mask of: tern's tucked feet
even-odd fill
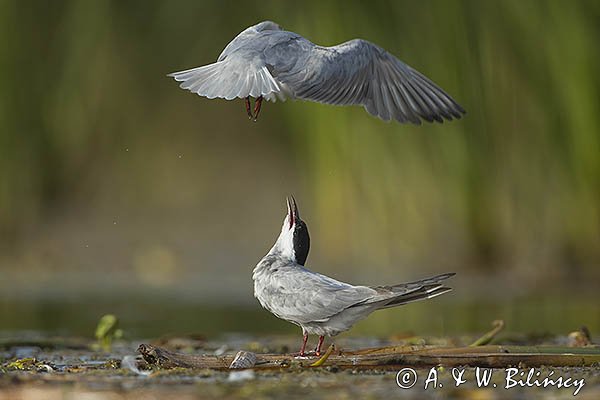
[[[250,102],[250,97],[246,97],[245,100],[245,105],[247,114],[250,120],[252,120],[254,117],[252,113]]]
[[[263,99],[262,95],[255,100],[254,109],[253,111],[252,109],[250,100],[250,96],[249,96],[244,99],[245,100],[245,104],[246,112],[248,116],[249,119],[254,121],[255,122],[257,121],[261,108]]]
[[[263,99],[262,95],[255,100],[254,113],[254,117],[253,121],[256,122],[258,118],[258,116],[260,112]]]

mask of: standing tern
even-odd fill
[[[227,45],[215,63],[167,75],[182,83],[179,87],[208,98],[245,99],[246,111],[250,119],[257,120],[263,99],[274,102],[278,98],[283,101],[287,98],[300,99],[335,105],[361,105],[372,115],[386,121],[394,119],[402,123],[420,124],[422,119],[429,122],[459,119],[466,111],[443,90],[430,80],[377,45],[362,39],[356,39],[331,47],[318,46],[298,34],[284,30],[274,22],[264,21],[244,30]],[[256,98],[253,111],[251,108],[250,97]]]
[[[419,300],[432,298],[450,291],[452,289],[444,286],[441,282],[455,274],[448,273],[412,282],[386,286],[354,286],[312,271],[304,267],[310,249],[310,239],[307,226],[300,218],[295,199],[291,196],[287,201],[287,211],[279,237],[267,255],[261,259],[253,271],[254,295],[263,307],[278,317],[301,327],[303,332],[303,341],[299,355],[304,356],[309,334],[319,335],[319,341],[315,351],[318,356],[325,336],[331,337],[348,330],[357,322],[365,318],[375,310],[397,306]]]

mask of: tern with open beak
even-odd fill
[[[454,272],[412,282],[386,286],[354,286],[312,271],[304,266],[309,253],[310,241],[307,225],[301,220],[295,199],[291,196],[287,201],[287,211],[279,237],[267,255],[261,259],[253,271],[254,294],[262,306],[279,318],[286,320],[301,327],[303,332],[303,342],[299,354],[304,357],[309,334],[319,335],[319,341],[315,350],[316,355],[320,355],[322,344],[325,336],[334,336],[349,329],[357,322],[365,318],[375,310],[397,306],[419,300],[432,298],[450,291],[449,287],[443,286],[442,281],[454,275]]]
[[[248,117],[256,121],[260,112],[263,99],[270,101],[283,100],[287,98],[300,99],[335,105],[361,105],[372,115],[386,121],[394,119],[402,123],[420,124],[422,120],[436,122],[461,118],[465,111],[454,99],[429,79],[375,44],[361,39],[356,39],[331,47],[318,46],[298,34],[284,30],[274,22],[264,21],[244,30],[227,45],[215,63],[167,75],[182,83],[180,87],[207,98],[244,99]],[[250,102],[251,97],[256,99],[253,111]]]

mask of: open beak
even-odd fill
[[[289,229],[291,229],[299,218],[299,214],[296,202],[293,196],[289,196],[287,199],[288,217],[289,225]]]

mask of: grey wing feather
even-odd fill
[[[281,318],[298,323],[322,322],[350,307],[369,300],[378,294],[376,290],[363,286],[353,286],[305,269],[293,268],[281,268],[275,273],[279,276],[272,278],[279,283],[279,287],[272,287],[268,297],[270,302],[269,309],[275,314]]]
[[[430,80],[383,49],[365,40],[357,39],[332,47],[314,46],[311,56],[306,59],[306,63],[284,73],[277,74],[277,79],[291,88],[296,97],[324,103],[340,105],[363,105],[369,113],[385,120],[395,119],[401,122],[411,122],[419,125],[422,118],[430,122],[457,119],[465,113],[464,109],[439,87]]]
[[[441,285],[441,282],[457,274],[454,273],[445,273],[428,278],[422,279],[416,281],[387,286],[376,286],[372,288],[377,289],[387,289],[398,293],[403,292],[408,292],[412,291],[417,288],[425,286],[437,285]]]
[[[455,273],[447,273],[412,282],[404,283],[391,286],[375,286],[371,288],[377,291],[385,300],[379,300],[381,304],[380,308],[384,308],[396,306],[419,300],[432,298],[448,292],[453,289],[444,286],[441,282],[455,275]]]
[[[280,268],[271,278],[279,283],[277,287],[271,287],[267,297],[270,311],[279,317],[297,323],[323,322],[351,307],[368,306],[374,309],[391,307],[423,299],[431,298],[447,292],[452,289],[443,286],[440,282],[454,275],[454,273],[445,274],[417,281],[391,286],[381,286],[371,287],[350,285],[308,270],[295,266]]]

